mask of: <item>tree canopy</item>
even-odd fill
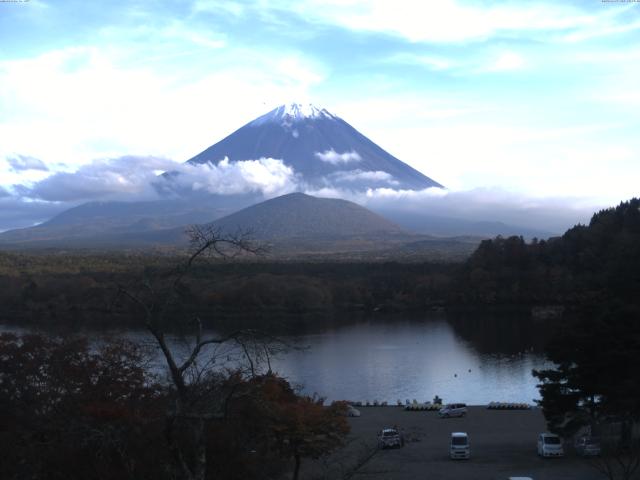
[[[560,433],[571,435],[584,425],[597,426],[604,423],[620,423],[622,427],[622,439],[629,433],[631,423],[640,421],[640,377],[637,366],[640,355],[640,231],[640,199],[633,199],[614,208],[602,211],[594,215],[589,225],[576,227],[568,231],[553,249],[572,273],[584,279],[578,302],[570,309],[555,338],[547,347],[547,357],[556,364],[555,368],[533,372],[540,381],[541,403],[550,428]]]

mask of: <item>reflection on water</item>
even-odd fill
[[[544,341],[544,333],[539,326],[525,318],[507,318],[479,316],[477,314],[467,318],[458,316],[447,319],[443,316],[415,321],[394,318],[388,321],[363,322],[322,333],[297,336],[289,339],[294,345],[307,348],[290,351],[272,360],[273,370],[298,385],[308,394],[315,393],[330,400],[345,399],[356,401],[384,401],[395,403],[397,399],[427,401],[438,395],[446,402],[465,402],[471,404],[485,404],[492,401],[530,402],[539,396],[531,370],[548,366],[540,352]],[[153,345],[145,331],[110,332],[124,336],[138,343]],[[219,352],[220,365],[238,362],[237,352]],[[175,337],[172,343],[186,354],[188,346]],[[164,365],[158,351],[154,371]],[[0,326],[0,330],[24,333],[24,330]]]
[[[508,355],[513,355],[525,351],[530,351],[542,352],[550,333],[551,326],[539,321],[532,320],[529,312],[518,311],[506,312],[474,312],[447,313],[447,320],[453,327],[456,334],[468,342],[480,353],[498,353]]]
[[[544,356],[532,350],[533,344],[524,342],[516,350],[507,331],[500,331],[498,343],[502,351],[487,351],[484,341],[478,349],[468,330],[463,338],[445,318],[417,322],[404,321],[364,323],[321,334],[297,337],[296,344],[310,346],[307,351],[293,351],[273,362],[274,369],[293,382],[301,384],[307,393],[317,393],[330,399],[394,402],[399,399],[431,400],[436,394],[448,401],[482,404],[492,401],[530,402],[539,396],[531,370],[545,366]],[[479,330],[479,336],[486,339],[488,332]]]

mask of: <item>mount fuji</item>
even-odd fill
[[[341,118],[324,109],[313,105],[292,103],[280,106],[250,122],[214,145],[187,161],[191,164],[216,164],[226,158],[232,162],[252,159],[267,158],[280,159],[294,171],[303,185],[312,189],[327,187],[337,189],[363,191],[369,188],[384,187],[417,190],[433,187],[443,187],[439,183],[426,176],[390,154],[363,135]]]
[[[274,215],[273,208],[286,206],[276,211],[281,224],[289,226],[278,230],[292,232],[309,231],[307,223],[316,221],[324,225],[343,225],[343,237],[363,235],[353,230],[354,224],[369,224],[374,214],[363,208],[346,208],[344,203],[314,202],[306,195],[287,196],[285,201],[267,203],[268,208],[256,208],[222,222],[223,218],[282,193],[323,191],[365,192],[369,189],[384,187],[407,190],[419,190],[442,185],[394,157],[363,135],[341,118],[325,109],[314,106],[294,103],[280,106],[248,123],[187,161],[179,168],[156,177],[153,183],[159,197],[152,201],[106,201],[86,203],[67,210],[38,226],[0,233],[0,245],[15,248],[69,246],[75,247],[149,245],[176,245],[185,242],[184,227],[195,224],[210,224],[220,219],[223,225],[252,219],[246,227],[254,231],[266,221],[258,219],[260,212]],[[385,236],[396,242],[413,231],[422,235],[436,234],[442,236],[487,234],[471,222],[438,228],[442,221],[434,222],[420,213],[418,218],[406,218],[397,212],[377,210],[406,230],[399,232],[388,226],[383,228]],[[263,186],[268,183],[273,165],[288,176],[287,189],[269,193]],[[227,189],[237,181],[244,182],[242,189]],[[242,170],[242,165],[261,166],[256,170]],[[201,178],[196,175],[213,172],[211,178]],[[311,237],[318,238],[318,231]]]

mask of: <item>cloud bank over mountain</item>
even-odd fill
[[[151,185],[158,172],[174,167],[176,163],[166,159],[151,157],[121,156],[117,158],[96,160],[79,168],[74,172],[58,172],[28,187],[23,187],[21,192],[23,197],[52,202],[75,202],[97,200],[113,200],[126,198],[133,200],[149,199],[156,195]]]
[[[7,161],[12,171],[17,172],[28,170],[34,170],[49,171],[48,167],[39,159],[31,156],[23,155],[16,155],[7,157]]]
[[[0,189],[0,230],[29,226],[41,222],[66,209],[88,201],[129,201],[156,200],[170,195],[188,197],[191,192],[229,195],[253,193],[263,200],[296,191],[322,197],[332,197],[350,200],[380,212],[391,211],[443,216],[479,221],[500,221],[559,233],[578,222],[586,222],[594,210],[605,206],[581,197],[534,198],[495,188],[455,191],[439,188],[413,190],[385,187],[356,190],[350,184],[350,180],[388,180],[386,172],[365,172],[355,169],[328,175],[325,189],[309,186],[295,170],[279,159],[263,158],[232,162],[224,158],[216,164],[178,163],[168,159],[153,157],[122,156],[117,158],[97,160],[72,172],[59,172],[27,185],[16,184],[11,188]],[[179,174],[166,176],[160,174],[167,171]]]
[[[576,224],[588,222],[594,211],[609,206],[600,204],[596,200],[570,196],[560,197],[534,197],[508,191],[498,187],[456,191],[431,188],[419,191],[396,190],[387,188],[370,189],[362,199],[361,203],[371,209],[382,212],[389,211],[423,214],[477,221],[497,221],[509,224],[529,227],[559,234]]]
[[[283,160],[265,157],[253,160],[243,160],[232,162],[225,158],[216,164],[210,163],[195,164],[191,163],[182,164],[172,171],[175,175],[170,182],[179,184],[183,189],[194,191],[205,191],[209,193],[223,195],[254,193],[258,193],[268,198],[299,190],[300,182],[292,168],[284,164]],[[152,183],[161,189],[167,181],[162,177]]]
[[[11,170],[27,171],[33,180],[14,184],[0,191],[0,206],[6,206],[0,214],[0,229],[29,226],[49,219],[51,215],[86,202],[135,202],[164,201],[162,211],[175,199],[185,211],[204,204],[208,208],[233,210],[292,192],[301,192],[320,197],[343,198],[368,207],[391,218],[402,218],[427,234],[436,218],[477,222],[501,222],[549,233],[559,233],[578,222],[585,222],[593,210],[604,205],[583,198],[517,194],[498,188],[446,189],[439,183],[390,154],[338,116],[313,105],[292,103],[280,106],[253,120],[182,164],[164,157],[128,155],[94,160],[71,171],[51,168],[38,158],[16,154],[4,157]],[[94,212],[97,221],[114,215],[108,204]],[[432,164],[443,163],[437,157]],[[24,212],[24,217],[16,216],[16,212]]]

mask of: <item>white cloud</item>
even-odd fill
[[[196,164],[184,163],[174,170],[179,173],[174,180],[181,186],[196,191],[205,191],[210,193],[223,195],[249,193],[259,193],[266,197],[278,196],[298,189],[298,180],[292,168],[285,165],[281,159],[265,158],[231,162],[226,158],[215,164],[208,163],[202,164]]]
[[[416,54],[411,54],[406,52],[402,52],[380,60],[384,63],[422,65],[434,71],[438,71],[449,70],[460,65],[460,61],[440,56]]]
[[[0,139],[0,158],[19,153],[47,160],[49,165],[61,162],[78,166],[100,157],[107,158],[127,154],[143,156],[152,155],[186,160],[200,149],[210,145],[278,103],[308,96],[309,90],[326,76],[322,65],[291,52],[266,52],[255,49],[231,48],[201,48],[186,68],[166,68],[165,58],[156,63],[149,53],[133,44],[130,49],[83,46],[65,48],[26,58],[0,61]],[[213,65],[223,64],[225,68],[210,68],[199,72],[200,58]],[[190,43],[217,41],[193,37]]]
[[[246,11],[247,5],[240,2],[229,0],[217,0],[213,1],[207,0],[197,0],[193,2],[192,9],[194,13],[202,13],[202,12],[218,14],[224,12],[232,15],[236,17],[242,16]]]
[[[572,6],[555,3],[506,3],[490,5],[475,5],[452,0],[440,0],[436,2],[426,2],[419,0],[398,0],[391,2],[384,0],[350,0],[346,2],[339,0],[308,0],[291,5],[287,2],[274,2],[283,8],[288,6],[307,18],[311,18],[317,21],[339,25],[353,30],[382,32],[403,37],[413,42],[466,42],[486,39],[500,34],[523,35],[533,32],[560,31],[571,29],[591,27],[598,24],[600,17]]]
[[[178,22],[175,22],[166,28],[160,31],[161,35],[173,41],[178,40],[182,40],[194,45],[205,47],[211,49],[219,49],[227,46],[226,40],[220,35],[213,35],[208,32],[200,32],[193,30],[184,28],[182,24]]]
[[[365,171],[358,169],[357,170],[343,171],[338,171],[331,174],[330,179],[337,182],[363,182],[361,181],[370,182],[383,182],[392,185],[397,185],[398,183],[393,177],[392,175],[387,172],[381,171]]]
[[[478,221],[497,221],[560,233],[577,222],[586,221],[594,210],[608,205],[597,200],[566,196],[544,197],[513,193],[499,188],[456,191],[434,188],[419,191],[395,189],[393,177],[386,172],[357,170],[337,172],[328,177],[327,186],[318,190],[309,189],[294,170],[278,159],[264,158],[234,162],[224,159],[216,164],[179,164],[163,158],[130,156],[96,161],[81,167],[75,172],[59,172],[29,187],[16,186],[12,192],[0,188],[0,206],[10,208],[5,213],[0,212],[0,229],[28,225],[48,219],[51,215],[84,201],[98,200],[137,201],[159,199],[162,192],[172,191],[186,198],[192,192],[204,192],[222,195],[230,195],[254,193],[268,198],[296,191],[302,191],[317,196],[348,199],[379,211],[400,211]],[[391,187],[370,187],[367,191],[355,190],[348,183],[357,181],[374,185],[384,182]],[[168,170],[179,173],[168,178],[156,176],[157,172]]]
[[[321,152],[314,152],[315,157],[324,162],[329,163],[333,165],[337,165],[339,164],[357,162],[361,161],[361,157],[356,151],[352,150],[347,152],[339,153],[336,152],[332,149]]]
[[[268,198],[304,189],[293,169],[278,159],[264,158],[234,162],[224,159],[216,164],[180,164],[164,158],[126,156],[116,158],[95,160],[72,171],[54,173],[46,178],[6,188],[0,186],[0,230],[30,226],[48,219],[53,215],[84,202],[93,201],[140,201],[157,200],[169,194],[188,198],[194,192],[204,192],[213,194],[226,195],[254,193]],[[165,171],[178,173],[168,177],[158,175]]]
[[[524,68],[526,64],[525,59],[520,54],[513,52],[503,52],[489,64],[484,67],[484,71],[495,72],[519,70]]]
[[[29,170],[33,170],[48,171],[48,167],[41,160],[34,157],[22,155],[15,155],[7,158],[6,159],[11,168],[15,172]]]
[[[638,99],[631,89],[613,91],[603,88],[596,96],[601,100],[595,107],[587,106],[583,96],[579,99],[553,94],[553,105],[550,98],[524,103],[491,103],[470,93],[445,94],[440,98],[410,98],[397,94],[359,101],[349,100],[338,106],[337,113],[354,125],[364,125],[362,132],[391,154],[452,190],[468,190],[484,186],[498,185],[528,196],[581,196],[598,199],[603,204],[613,204],[638,194],[634,179],[640,178],[640,144],[629,120],[638,116],[631,106],[614,105],[612,96],[633,101]],[[593,107],[600,114],[597,118],[588,114]]]
[[[629,5],[624,8],[618,8],[609,12],[609,15],[602,15],[599,22],[587,28],[578,29],[562,36],[561,39],[568,42],[579,42],[592,39],[625,33],[640,29],[640,20],[631,21],[628,23],[621,23],[616,21],[616,17],[622,17],[629,16],[631,8],[635,8],[635,5]]]
[[[365,195],[353,199],[370,208],[383,211],[410,212],[441,217],[448,217],[473,221],[498,221],[517,226],[543,230],[559,234],[578,223],[587,223],[593,212],[609,205],[595,198],[564,196],[532,196],[508,191],[498,187],[457,191],[433,188],[418,191],[383,188],[369,189]]]
[[[298,189],[298,179],[293,170],[278,159],[268,158],[231,162],[226,158],[215,164],[203,164],[177,163],[164,158],[126,156],[117,158],[96,160],[79,168],[73,172],[58,172],[45,179],[20,189],[22,194],[30,198],[54,202],[72,202],[96,200],[116,200],[131,201],[157,199],[160,192],[172,191],[183,194],[198,191],[224,195],[248,193],[258,193],[268,197],[284,194]],[[178,173],[169,177],[158,176],[158,172],[168,171]]]
[[[125,156],[112,159],[101,159],[82,166],[73,172],[58,172],[26,188],[23,193],[31,198],[53,202],[74,202],[96,200],[139,200],[156,198],[156,192],[152,185],[156,178],[155,170],[170,170],[176,167],[176,163],[167,159],[152,157]]]
[[[304,192],[318,197],[339,198],[349,200],[384,214],[391,212],[401,217],[405,214],[411,214],[417,219],[430,216],[464,220],[472,222],[502,222],[509,225],[544,231],[559,234],[578,223],[587,223],[594,212],[613,205],[595,197],[532,195],[513,192],[499,187],[470,189],[456,191],[439,188],[430,188],[422,190],[405,190],[386,187],[370,188],[364,192],[332,186],[317,190],[308,189]]]
[[[422,190],[409,190],[385,188],[371,188],[366,190],[366,197],[373,199],[375,198],[380,199],[396,199],[400,200],[407,199],[414,199],[437,198],[443,197],[449,194],[448,190],[436,187],[432,187]]]
[[[465,55],[458,55],[456,59],[429,55],[410,54],[405,52],[392,55],[379,61],[384,64],[416,65],[425,67],[434,72],[444,72],[448,74],[457,76],[478,74],[479,73],[513,71],[531,67],[531,61],[522,54],[512,51],[507,51],[490,48],[488,54],[469,53]]]

